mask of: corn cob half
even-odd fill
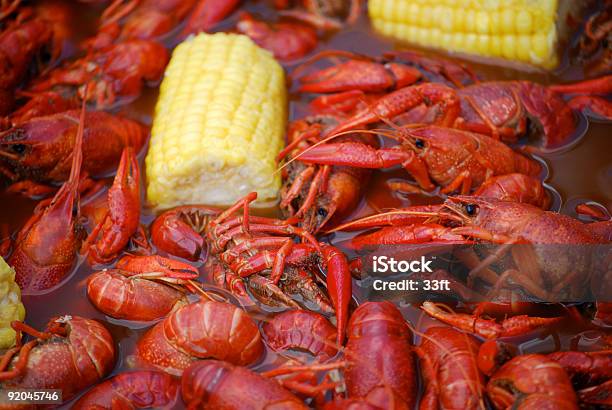
[[[22,321],[25,316],[25,310],[21,300],[21,291],[15,281],[15,272],[0,256],[0,349],[7,349],[14,345],[16,336],[15,332],[10,325],[13,320]]]
[[[370,18],[375,29],[381,33],[398,39],[423,46],[491,58],[499,58],[537,66],[547,69],[554,68],[558,63],[557,44],[560,38],[567,35],[566,23],[568,14],[576,15],[584,2],[568,0],[442,0],[438,1],[422,0],[369,0],[368,6]]]
[[[156,107],[149,150],[146,159],[148,201],[156,208],[166,208],[182,204],[195,203],[227,206],[251,191],[257,191],[261,201],[275,199],[280,187],[280,176],[276,172],[275,157],[283,147],[287,112],[287,101],[284,71],[269,52],[258,47],[245,35],[218,33],[213,35],[200,34],[181,43],[174,51],[161,85],[159,98]]]

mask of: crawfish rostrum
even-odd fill
[[[47,327],[33,314],[4,326],[15,335],[15,345],[0,353],[0,389],[58,389],[69,408],[315,409],[591,409],[612,407],[612,268],[612,224],[605,206],[588,201],[575,207],[580,218],[558,212],[559,205],[546,182],[550,169],[539,155],[570,148],[577,140],[585,115],[607,122],[612,118],[610,59],[610,2],[586,18],[584,29],[573,41],[587,78],[564,84],[541,84],[523,79],[486,79],[471,65],[423,51],[398,50],[375,56],[344,50],[320,50],[319,42],[361,30],[363,0],[272,0],[265,2],[229,0],[132,0],[126,1],[0,0],[0,180],[3,211],[37,202],[27,220],[0,223],[0,249],[13,269],[27,308],[43,304]],[[192,202],[154,213],[147,207],[141,158],[149,143],[150,99],[163,76],[174,45],[194,34],[219,30],[243,33],[285,65],[293,95],[286,147],[276,156],[282,183],[278,204],[271,212],[253,206],[258,193],[250,193],[226,209]],[[413,278],[449,280],[454,292],[450,295],[429,293],[420,302],[366,301],[361,292],[367,273],[359,258],[373,249],[401,249],[419,257],[451,244],[444,257],[460,267],[461,275],[440,268]],[[74,24],[81,14],[90,20],[86,31]],[[40,408],[0,402],[0,408]],[[391,205],[377,203],[378,195],[392,197]]]

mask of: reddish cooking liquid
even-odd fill
[[[546,182],[558,192],[557,209],[575,217],[574,208],[576,202],[586,199],[596,201],[612,210],[612,141],[610,137],[611,125],[590,120],[587,130],[571,149],[561,152],[542,156],[548,166],[548,176]],[[97,311],[88,300],[85,290],[85,280],[93,270],[81,259],[73,275],[58,289],[46,295],[23,297],[27,312],[27,323],[41,330],[52,316],[71,314],[97,319],[104,323],[112,333],[119,352],[114,374],[130,368],[130,356],[136,342],[150,324],[137,324],[111,319]],[[406,178],[401,169],[383,172],[375,172],[370,182],[364,199],[350,219],[371,213],[375,210],[431,202],[439,202],[440,198],[418,195],[403,196],[392,193],[386,186],[385,181],[390,178]],[[546,334],[532,334],[527,338],[516,338],[524,352],[546,352],[562,348],[566,349],[578,343],[582,349],[594,349],[599,345],[601,332],[582,328],[578,325],[568,325]],[[399,47],[393,42],[378,36],[371,31],[365,15],[358,24],[321,41],[318,50],[329,49],[341,49],[376,56]],[[580,66],[570,65],[558,73],[528,73],[511,69],[468,62],[483,79],[507,80],[526,79],[546,84],[583,79]],[[17,231],[31,215],[35,202],[0,192],[0,223],[8,223],[13,232]],[[94,33],[96,29],[95,19],[100,6],[88,6],[72,1],[76,24],[74,42]],[[119,109],[120,113],[150,124],[157,95],[157,89],[147,89],[138,100]],[[436,322],[422,315],[419,310],[411,306],[402,306],[405,315],[420,332]],[[292,119],[302,115],[307,101],[294,94],[291,105]],[[271,11],[265,2],[247,2],[244,8],[270,17]],[[268,350],[265,360],[254,369],[266,368],[285,359]],[[145,209],[141,220],[148,226],[155,215]],[[279,215],[279,209],[273,208],[256,212],[272,215]],[[235,16],[222,24],[221,29],[233,27]]]

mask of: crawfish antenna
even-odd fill
[[[69,184],[73,183],[78,187],[78,182],[80,175],[80,170],[82,165],[83,155],[83,149],[84,128],[86,108],[86,103],[88,94],[86,89],[86,92],[82,104],[80,112],[78,125],[77,132],[75,139],[74,149],[73,154],[71,171],[69,179]]]
[[[312,56],[302,63],[297,66],[293,71],[290,76],[290,78],[292,81],[301,76],[305,69],[311,66],[318,61],[326,58],[341,57],[356,60],[372,61],[371,57],[366,56],[348,51],[340,50],[324,50]]]

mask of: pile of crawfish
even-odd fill
[[[82,264],[94,271],[80,284],[92,305],[105,316],[129,328],[146,328],[121,364],[116,332],[96,320],[69,314],[52,318],[44,331],[13,321],[17,344],[0,355],[0,389],[60,389],[63,401],[78,409],[156,408],[261,409],[472,409],[612,408],[612,342],[611,259],[612,224],[608,210],[591,202],[577,205],[578,219],[550,210],[552,197],[544,182],[543,162],[533,154],[565,148],[576,140],[581,112],[605,121],[612,119],[612,75],[570,84],[546,86],[526,81],[482,81],[466,65],[408,50],[372,57],[341,51],[327,51],[311,56],[289,70],[297,94],[309,99],[308,114],[288,125],[287,146],[277,157],[283,179],[280,206],[284,219],[252,213],[253,192],[225,210],[196,204],[166,210],[151,221],[144,217],[140,155],[148,140],[148,126],[117,112],[159,82],[169,58],[169,44],[192,33],[222,28],[243,32],[282,61],[301,59],[314,50],[320,35],[358,20],[362,1],[274,1],[279,20],[271,24],[242,11],[233,19],[239,0],[120,0],[98,4],[83,0],[81,7],[103,7],[95,35],[74,44],[72,8],[62,1],[0,0],[0,173],[9,194],[39,201],[30,220],[13,232],[7,225],[0,230],[0,253],[16,271],[16,281],[27,298],[51,294],[72,280]],[[418,257],[452,247],[449,257],[467,269],[463,278],[441,269],[414,279],[444,279],[452,284],[453,307],[437,302],[432,292],[419,304],[426,326],[411,324],[403,304],[357,300],[355,287],[368,275],[359,255],[380,245]],[[352,218],[374,169],[402,169],[406,177],[387,182],[396,195],[427,195],[439,201]],[[588,346],[573,342],[570,350],[522,351],[522,341],[554,334],[560,325],[573,325],[594,335]],[[584,48],[603,35],[591,28],[604,17],[593,17],[585,30]],[[591,296],[594,303],[573,304]]]

